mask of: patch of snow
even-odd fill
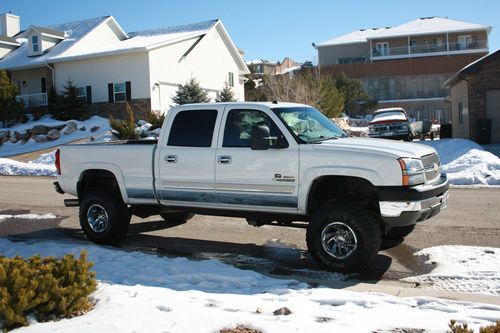
[[[57,217],[52,213],[42,214],[44,215],[30,213],[28,214],[19,214],[15,215],[9,214],[0,214],[0,223],[2,220],[9,219],[33,219],[37,220],[44,219],[56,219]]]
[[[40,163],[36,163],[28,162],[29,163],[20,162],[5,158],[0,158],[0,175],[33,176],[56,176],[56,170],[55,165],[51,164]]]
[[[36,254],[61,256],[67,253],[78,253],[82,250],[87,250],[99,280],[98,290],[93,294],[97,304],[93,310],[82,316],[46,323],[33,323],[21,331],[28,332],[134,331],[139,332],[215,332],[222,328],[245,324],[267,332],[327,332],[338,331],[363,332],[384,331],[396,328],[416,328],[434,331],[445,331],[450,318],[466,321],[472,329],[491,324],[500,318],[500,306],[422,297],[400,298],[383,294],[353,292],[328,288],[312,288],[301,282],[266,277],[253,271],[237,269],[214,260],[191,260],[180,258],[167,258],[149,254],[112,249],[90,245],[79,245],[50,242],[13,242],[0,238],[0,253],[9,257],[19,254],[26,257]],[[276,316],[272,312],[283,307],[289,308],[293,314]]]
[[[70,120],[77,124],[77,130],[69,135],[62,134],[65,130],[65,128],[61,129],[61,136],[58,140],[36,143],[33,138],[24,144],[20,142],[15,143],[7,142],[0,146],[0,157],[5,157],[17,155],[54,147],[74,141],[90,137],[102,135],[110,131],[108,119],[97,116],[92,116],[90,119],[83,121]],[[10,130],[12,134],[16,131],[19,132],[25,132],[26,130],[38,125],[52,127],[66,124],[66,122],[56,120],[47,115],[36,121],[29,121],[25,124],[21,124],[8,128],[0,128],[0,130]],[[91,128],[98,126],[99,128],[96,132],[90,132]],[[83,127],[87,129],[84,131],[78,130]]]
[[[373,118],[370,122],[371,123],[387,121],[407,121],[407,119],[404,113],[396,111],[391,111],[387,112],[384,112],[379,114],[375,114]]]
[[[451,184],[456,185],[500,185],[500,158],[491,153],[486,151],[479,145],[467,139],[443,139],[439,140],[419,141],[418,143],[424,144],[433,147],[439,154],[442,165],[442,170],[447,174]]]
[[[500,249],[496,248],[467,246],[448,245],[450,246],[438,246],[425,249],[414,254],[420,256],[429,256],[427,263],[436,263],[437,267],[429,274],[413,277],[403,279],[404,281],[422,284],[424,288],[462,292],[475,293],[500,296]]]

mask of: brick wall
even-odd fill
[[[486,97],[486,90],[496,89],[500,89],[500,57],[496,57],[496,59],[492,59],[486,63],[482,64],[480,70],[476,73],[467,75],[468,84],[469,106],[471,137],[474,141],[478,139],[477,124],[477,119],[486,118],[486,105],[485,101]]]
[[[121,102],[119,103],[105,103],[94,103],[87,106],[88,113],[92,115],[97,115],[105,118],[109,118],[110,113],[113,117],[121,119],[124,117],[126,108],[126,103]],[[138,120],[145,115],[143,110],[151,110],[151,102],[149,98],[145,99],[135,99],[128,102],[134,114],[135,119]]]

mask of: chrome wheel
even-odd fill
[[[323,248],[327,253],[336,259],[341,260],[345,259],[354,253],[357,247],[358,243],[357,237],[352,229],[346,224],[342,222],[332,222],[325,226],[321,234],[321,240]]]
[[[87,213],[87,221],[92,231],[96,233],[100,233],[104,231],[108,228],[109,224],[109,220],[108,215],[106,211],[102,206],[97,204],[93,204],[88,208]]]

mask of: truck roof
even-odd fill
[[[190,106],[201,105],[205,106],[216,105],[245,105],[249,106],[254,105],[261,105],[266,106],[270,108],[283,107],[283,108],[300,107],[310,107],[309,105],[296,103],[284,102],[211,102],[209,103],[200,103],[184,104],[181,106]],[[177,105],[179,106],[174,106],[177,107],[182,105]]]

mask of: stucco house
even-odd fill
[[[451,106],[452,116],[452,136],[458,138],[465,138],[474,140],[480,143],[500,143],[500,50],[497,51],[483,57],[472,63],[467,65],[442,84],[451,91],[447,99]]]
[[[112,16],[98,17],[44,27],[33,25],[20,32],[19,16],[4,13],[0,18],[0,70],[7,70],[13,82],[20,87],[20,99],[28,106],[47,105],[47,93],[51,87],[60,92],[69,79],[77,86],[81,97],[87,101],[90,109],[108,109],[127,100],[132,104],[165,112],[173,104],[171,98],[179,86],[192,78],[196,79],[212,98],[227,84],[233,89],[236,99],[244,100],[244,77],[249,71],[239,52],[219,19],[187,25],[139,31],[126,33]]]

